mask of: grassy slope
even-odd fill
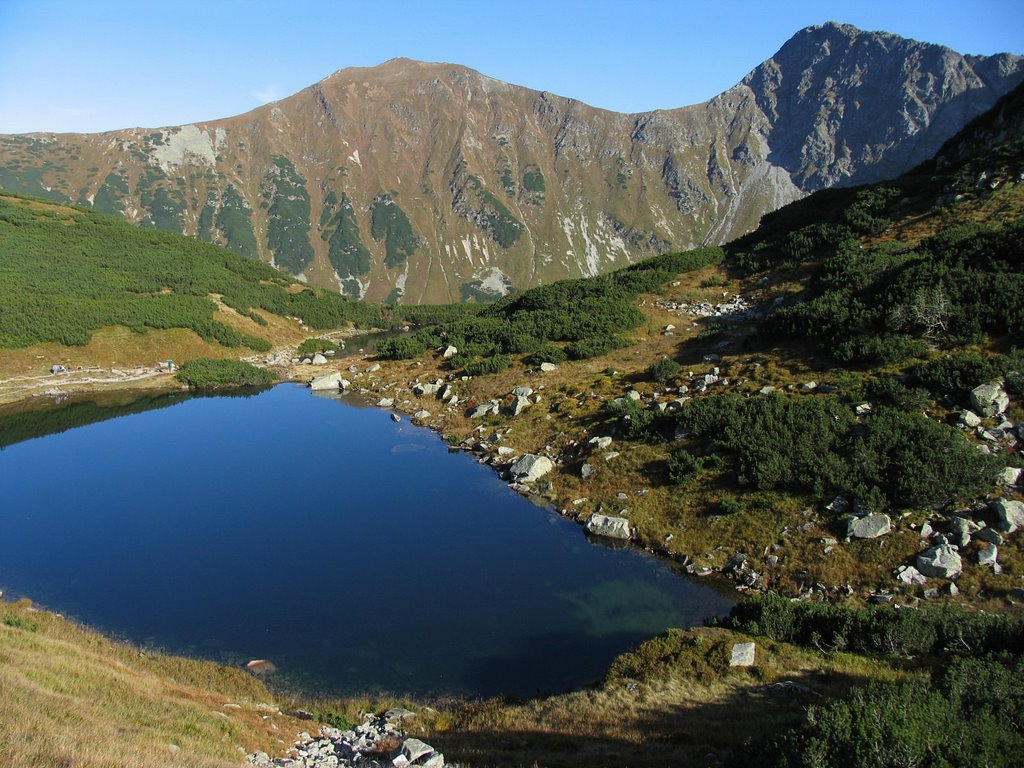
[[[59,616],[37,611],[24,601],[17,604],[0,603],[0,765],[24,768],[127,766],[158,768],[175,765],[220,767],[239,764],[243,751],[258,748],[279,752],[301,727],[301,723],[278,712],[271,692],[251,675],[210,663],[160,655],[112,641]]]

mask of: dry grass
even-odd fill
[[[632,767],[675,765],[712,765],[745,740],[769,734],[796,723],[807,705],[819,699],[814,694],[779,699],[757,689],[780,680],[796,681],[823,696],[841,694],[867,679],[902,680],[919,673],[897,664],[846,654],[824,654],[784,644],[758,641],[756,666],[750,669],[730,669],[724,661],[732,643],[749,639],[724,630],[702,629],[690,634],[704,638],[703,661],[709,671],[697,674],[681,666],[665,666],[649,681],[613,680],[592,689],[516,704],[494,700],[464,707],[455,713],[447,729],[429,733],[429,740],[446,754],[472,766],[543,766],[547,768],[579,768],[596,765],[628,765]]]
[[[160,655],[119,643],[53,614],[32,609],[26,600],[16,604],[0,603],[0,766],[23,768],[136,766],[143,768],[174,766],[229,766],[242,764],[245,752],[258,748],[280,755],[303,724],[278,713],[265,686],[249,674],[210,663]]]

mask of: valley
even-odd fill
[[[298,743],[297,765],[753,766],[1013,765],[1020,748],[1024,625],[1024,346],[1024,219],[1024,99],[1019,56],[965,57],[940,47],[829,23],[804,30],[735,88],[701,106],[629,116],[501,83],[460,67],[399,60],[365,70],[343,70],[304,92],[237,118],[181,128],[84,136],[1,137],[0,218],[0,461],[13,511],[0,548],[0,587],[35,598],[0,603],[0,760],[12,765],[189,765],[266,764]],[[647,563],[653,577],[597,590],[580,553]],[[157,554],[138,564],[75,544],[78,527],[106,542],[155,540]],[[57,615],[61,591],[79,591],[84,621],[140,644],[124,645]],[[492,672],[488,686],[436,681],[442,660]],[[384,628],[387,641],[437,641],[423,658],[369,637],[337,651],[366,627]],[[440,609],[472,594],[515,628]],[[35,510],[33,500],[57,492],[65,478],[96,495]],[[472,563],[459,575],[438,541],[461,537]],[[286,672],[330,650],[337,655],[298,684]],[[515,647],[524,600],[544,615]],[[130,633],[115,614],[129,604],[151,617]],[[250,656],[280,667],[261,680],[239,670]],[[15,566],[36,574],[38,591],[11,587]],[[900,127],[855,117],[860,109],[899,116]],[[408,736],[430,742],[416,757],[399,756]],[[663,596],[692,588],[702,611]],[[568,670],[600,646],[604,654],[575,677]],[[523,536],[487,520],[504,508]],[[130,501],[162,487],[160,507]],[[106,574],[103,588],[82,588],[85,573]],[[407,514],[380,487],[413,499]],[[226,666],[159,654],[156,645]],[[239,634],[228,644],[213,636],[218,623]],[[232,389],[231,379],[277,386]],[[496,587],[487,565],[512,579]]]

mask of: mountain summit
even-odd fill
[[[700,105],[628,115],[598,109],[571,99],[504,83],[459,65],[394,59],[372,68],[344,68],[301,92],[233,118],[162,129],[134,129],[95,134],[33,134],[0,136],[0,188],[86,204],[144,225],[184,232],[276,264],[313,283],[372,300],[431,302],[486,298],[564,277],[591,275],[661,251],[724,242],[753,229],[763,214],[822,187],[863,183],[899,174],[935,153],[942,143],[1024,78],[1019,55],[964,56],[946,48],[831,22],[802,30],[733,88]]]

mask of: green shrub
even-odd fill
[[[479,376],[497,373],[502,371],[509,367],[513,359],[511,355],[494,355],[492,356],[469,362],[463,365],[463,372],[469,376]]]
[[[683,483],[700,474],[704,468],[704,459],[693,455],[690,451],[680,448],[672,452],[669,456],[667,462],[668,475],[670,482],[677,484]]]
[[[376,348],[377,356],[382,359],[409,359],[417,357],[425,352],[427,347],[423,342],[412,337],[398,337],[389,339],[383,339],[377,343]]]
[[[556,364],[563,362],[568,359],[568,356],[562,347],[552,343],[545,343],[530,356],[529,362],[534,365],[538,365],[545,362]]]
[[[275,380],[273,373],[242,361],[233,360],[200,358],[188,361],[182,365],[176,375],[177,379],[192,389],[212,389],[224,387],[254,387],[271,385]]]
[[[681,370],[681,366],[674,360],[666,358],[662,358],[649,366],[646,370],[644,375],[645,379],[665,385],[672,383],[679,374]]]
[[[338,345],[329,340],[317,338],[310,338],[303,341],[297,348],[297,356],[302,357],[327,352],[337,353],[339,349]]]

